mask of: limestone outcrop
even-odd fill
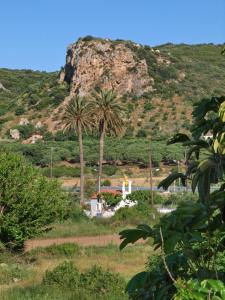
[[[126,43],[122,42],[113,41],[105,39],[95,39],[88,41],[81,39],[75,43],[70,45],[67,50],[66,60],[66,64],[60,75],[60,82],[66,81],[70,83],[71,87],[71,95],[76,94],[80,96],[85,96],[97,88],[110,89],[114,89],[118,96],[129,94],[140,96],[144,93],[152,90],[153,88],[154,79],[149,76],[148,71],[148,66],[145,59],[140,59],[136,56],[134,51],[128,47]],[[136,48],[143,47],[138,44],[133,43],[132,46]]]

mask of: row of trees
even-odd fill
[[[99,92],[95,92],[91,98],[89,99],[76,96],[71,99],[65,110],[64,118],[65,130],[75,130],[79,141],[80,163],[80,204],[84,204],[84,165],[83,142],[83,132],[87,133],[91,131],[98,131],[99,135],[99,158],[98,187],[98,192],[100,192],[101,187],[102,167],[104,151],[104,141],[106,134],[113,134],[117,136],[122,132],[124,125],[124,111],[122,105],[118,103],[117,97],[113,90],[100,90]]]

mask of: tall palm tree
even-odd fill
[[[98,192],[101,192],[101,187],[102,167],[104,151],[104,138],[107,133],[113,134],[117,136],[122,133],[123,128],[124,124],[124,118],[123,109],[116,96],[113,90],[100,90],[99,92],[95,92],[93,95],[92,107],[92,111],[97,121],[99,133],[99,163],[98,186]]]
[[[64,130],[75,130],[76,133],[78,137],[79,143],[80,165],[80,205],[83,205],[84,201],[84,165],[83,142],[83,131],[87,132],[88,131],[92,129],[93,123],[91,119],[90,113],[89,104],[86,99],[76,96],[71,99],[71,100],[67,105],[65,109],[64,118],[64,124],[65,122]]]

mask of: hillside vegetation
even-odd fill
[[[152,89],[141,96],[130,93],[124,94],[120,100],[124,103],[127,111],[127,117],[129,124],[125,133],[128,136],[134,136],[145,137],[151,128],[154,136],[158,136],[165,137],[178,130],[189,131],[192,121],[191,116],[192,104],[206,96],[219,95],[224,93],[225,89],[225,58],[220,56],[221,46],[212,44],[192,45],[179,44],[179,45],[167,44],[152,48],[149,46],[141,46],[129,41],[116,40],[111,42],[111,49],[121,43],[131,50],[137,62],[145,60],[147,64],[149,78],[152,78]],[[57,120],[57,112],[59,115],[60,110],[55,110],[71,92],[69,84],[65,83],[59,83],[58,79],[59,77],[57,72],[50,73],[28,70],[18,70],[0,69],[0,126],[2,138],[6,135],[8,129],[13,128],[18,125],[19,120],[24,116],[33,122],[41,121],[49,128],[49,117],[51,116],[53,120]],[[105,40],[91,37],[86,37],[81,40],[91,47],[93,40],[103,44]],[[137,71],[134,66],[129,72],[134,73]],[[104,55],[102,52],[97,54]]]

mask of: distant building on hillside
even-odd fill
[[[10,135],[12,139],[19,140],[20,138],[20,133],[18,129],[10,129]]]
[[[213,138],[213,134],[210,132],[206,133],[206,134],[201,137],[206,141],[209,139]]]
[[[28,125],[29,124],[29,120],[26,118],[21,118],[20,123],[19,121],[19,125]]]

